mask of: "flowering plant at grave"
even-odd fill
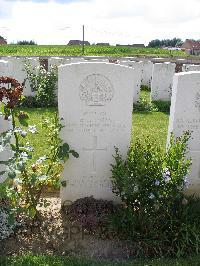
[[[25,212],[32,217],[35,217],[38,213],[37,208],[38,204],[45,206],[47,206],[47,202],[41,198],[46,186],[50,185],[59,186],[60,182],[60,175],[63,169],[62,163],[68,159],[70,154],[77,158],[79,156],[75,151],[70,149],[69,145],[66,143],[63,144],[59,136],[60,131],[63,127],[60,123],[57,114],[51,119],[44,121],[43,125],[46,129],[45,137],[49,147],[47,154],[35,159],[34,156],[35,149],[29,144],[31,143],[25,141],[26,137],[38,133],[36,126],[27,124],[29,117],[27,113],[20,111],[16,108],[22,102],[23,98],[22,94],[23,88],[16,80],[6,77],[0,79],[0,86],[5,83],[9,85],[8,88],[4,87],[0,87],[0,94],[1,116],[6,120],[10,120],[12,123],[12,128],[0,134],[0,152],[4,152],[5,148],[12,150],[12,156],[6,161],[0,161],[1,164],[6,166],[6,170],[0,173],[0,175],[6,175],[6,180],[3,184],[4,188],[6,185],[6,195],[8,198],[11,205],[15,208],[17,212]]]
[[[50,68],[48,71],[41,65],[37,67],[33,67],[27,62],[26,61],[24,67],[27,74],[27,78],[30,84],[31,90],[36,93],[35,94],[35,98],[36,106],[39,107],[55,106],[56,100],[56,92],[55,92],[57,85],[58,78],[58,74],[57,67],[55,66],[50,66]]]
[[[189,132],[185,132],[182,137],[175,139],[173,135],[171,135],[170,144],[168,149],[164,154],[161,150],[159,146],[148,138],[143,143],[140,139],[135,142],[134,146],[129,149],[126,160],[123,160],[117,148],[114,156],[115,162],[112,166],[112,176],[113,192],[120,196],[125,205],[140,213],[141,212],[148,214],[157,212],[161,208],[172,210],[173,207],[176,201],[181,201],[185,198],[183,193],[188,187],[189,183],[187,177],[191,160],[184,158],[187,150],[187,143],[190,136]]]

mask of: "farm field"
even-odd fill
[[[53,45],[0,45],[0,56],[82,56],[82,46]],[[189,55],[182,51],[174,51],[166,50],[158,48],[139,48],[108,46],[96,46],[85,46],[85,51],[84,56],[114,56],[118,57],[127,56],[157,56],[161,57],[182,56],[186,57]]]

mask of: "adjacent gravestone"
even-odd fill
[[[11,68],[10,61],[0,60],[0,77],[12,76],[11,75],[12,70]],[[3,116],[0,115],[0,134],[10,129],[11,127],[11,122],[7,120],[4,120]],[[7,149],[3,151],[1,151],[1,144],[0,146],[0,161],[4,161],[8,160],[11,154],[11,152]],[[6,167],[5,165],[1,164],[0,165],[0,183],[2,183],[6,178],[5,174],[1,174],[2,171],[5,171]],[[1,84],[0,87],[7,87],[8,89],[9,85],[7,84]],[[1,103],[0,105],[0,111],[1,109]],[[1,136],[0,139],[1,140],[2,140]],[[1,110],[0,112],[1,114]]]
[[[57,57],[52,57],[48,59],[48,67],[49,67],[48,69],[50,70],[50,67],[53,66],[57,66],[57,67],[64,64],[68,64],[71,63],[71,60],[67,58]]]
[[[175,74],[174,79],[172,94],[172,99],[171,104],[169,124],[168,133],[168,143],[169,141],[170,134],[172,131],[175,135],[177,137],[182,135],[184,131],[191,131],[191,137],[189,141],[189,152],[188,156],[192,158],[192,163],[190,175],[189,174],[191,184],[189,188],[189,193],[196,193],[200,194],[200,72],[188,72],[186,73],[181,73]]]
[[[142,72],[141,85],[142,85],[146,86],[151,87],[152,72],[153,68],[153,63],[150,61],[142,61]]]
[[[157,100],[164,101],[169,101],[171,100],[172,88],[173,81],[173,77],[175,73],[175,69],[176,65],[172,63],[158,63],[154,64],[152,77],[151,90],[151,97],[152,101],[159,101]]]
[[[12,70],[12,75],[10,75],[21,83],[21,84],[25,82],[23,93],[24,96],[34,96],[35,94],[36,93],[32,91],[29,80],[27,78],[27,74],[25,69],[25,65],[26,63],[30,64],[33,69],[33,72],[36,73],[37,69],[40,65],[39,60],[38,58],[19,58],[17,59],[13,59],[11,60]]]
[[[58,96],[59,113],[60,117],[64,119],[64,128],[62,132],[62,137],[70,146],[78,152],[80,157],[76,159],[72,157],[67,161],[63,174],[63,180],[67,180],[67,186],[61,188],[61,196],[62,202],[69,200],[73,201],[79,198],[93,195],[96,199],[117,200],[111,190],[111,182],[109,177],[111,176],[111,168],[110,164],[113,163],[114,146],[118,147],[124,156],[130,143],[132,120],[132,106],[134,73],[134,69],[128,67],[115,64],[105,63],[81,63],[79,64],[72,64],[59,67]]]
[[[11,129],[11,122],[7,120],[3,120],[5,119],[1,116],[0,117],[0,134]],[[11,152],[7,147],[5,150],[1,151],[1,144],[0,146],[0,161],[6,161],[10,158],[11,154]],[[6,178],[6,174],[2,174],[1,172],[2,172],[6,170],[6,166],[4,164],[0,164],[0,179],[0,183],[4,182]],[[1,136],[0,138],[0,142],[2,140]],[[0,106],[1,108],[1,104]]]
[[[71,63],[74,63],[85,62],[85,59],[80,57],[73,57],[71,58],[70,59]]]
[[[9,76],[11,75],[11,71],[9,61],[4,60],[0,60],[0,76]]]
[[[139,101],[140,91],[141,84],[142,68],[142,64],[143,62],[126,61],[122,61],[121,60],[120,65],[123,65],[134,68],[135,72],[134,76],[135,76],[133,87],[133,103],[137,103]]]

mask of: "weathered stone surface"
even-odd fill
[[[177,136],[181,136],[184,131],[191,131],[191,137],[189,141],[189,150],[188,157],[192,157],[192,164],[189,177],[191,185],[190,186],[188,192],[200,194],[200,131],[200,72],[190,72],[186,73],[182,73],[176,74],[175,73],[172,93],[172,97],[170,115],[169,125],[168,132],[168,142],[171,131]]]
[[[72,64],[59,67],[58,97],[59,103],[59,112],[60,116],[63,120],[65,126],[62,132],[62,138],[74,149],[79,153],[80,157],[76,159],[72,157],[67,161],[63,175],[63,180],[67,181],[67,186],[61,188],[61,196],[62,202],[69,200],[73,201],[79,198],[93,195],[97,199],[117,200],[111,190],[110,172],[111,168],[110,164],[113,162],[114,146],[119,147],[121,153],[125,155],[130,143],[132,120],[132,109],[134,69],[128,67],[115,64],[105,63],[82,63],[78,64]]]

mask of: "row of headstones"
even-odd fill
[[[66,64],[85,62],[98,62],[117,63],[120,61],[116,60],[96,59],[72,58],[63,58],[53,57],[46,60],[39,60],[39,58],[20,58],[11,57],[0,60],[0,76],[10,76],[16,78],[21,84],[26,79],[24,91],[24,96],[34,96],[34,92],[31,91],[31,89],[28,79],[26,81],[27,76],[24,65],[25,63],[29,63],[32,67],[37,69],[41,64],[45,64],[46,70],[49,70],[51,66],[58,66]],[[132,88],[134,92],[134,100],[136,103],[139,99],[140,84],[144,85],[149,86],[151,78],[151,62],[143,62],[136,63],[138,62],[133,62],[130,66],[136,68],[137,74],[137,81],[133,84]],[[126,65],[126,62],[121,61],[121,65]]]
[[[133,92],[132,87],[137,75],[136,69],[116,64],[109,64],[103,63],[66,64],[59,67],[58,76],[58,95],[59,115],[63,119],[64,127],[62,133],[62,139],[70,144],[69,145],[79,153],[79,159],[71,158],[66,163],[63,174],[63,179],[68,185],[61,188],[61,195],[62,201],[68,200],[72,201],[79,198],[92,195],[96,198],[112,200],[118,200],[112,193],[110,178],[110,166],[113,162],[114,147],[118,147],[125,158],[130,143],[132,122],[132,106]],[[200,72],[175,73],[173,85],[172,98],[168,135],[173,131],[176,136],[180,136],[184,131],[189,130],[193,133],[189,143],[189,154],[192,158],[193,162],[190,175],[190,191],[200,193],[200,87]],[[1,117],[0,124],[0,132],[7,127]],[[9,156],[5,152],[1,154],[0,160],[4,159]]]
[[[24,93],[25,96],[34,96],[34,92],[32,92],[29,82],[26,78],[27,76],[24,66],[25,62],[27,62],[34,68],[40,67],[40,64],[44,64],[47,70],[52,66],[58,66],[66,64],[84,62],[106,62],[115,63],[126,66],[134,68],[136,73],[134,82],[132,86],[133,94],[133,103],[137,103],[139,99],[141,85],[143,85],[151,88],[151,101],[169,101],[171,100],[173,81],[173,77],[175,73],[176,64],[172,63],[154,63],[150,61],[139,61],[139,62],[127,60],[122,59],[122,60],[95,59],[87,58],[66,58],[52,57],[47,59],[41,60],[38,58],[20,58],[10,57],[0,61],[0,76],[11,76],[15,78],[22,83],[26,80],[25,86]],[[187,65],[182,66],[182,71],[200,71],[200,65]]]

